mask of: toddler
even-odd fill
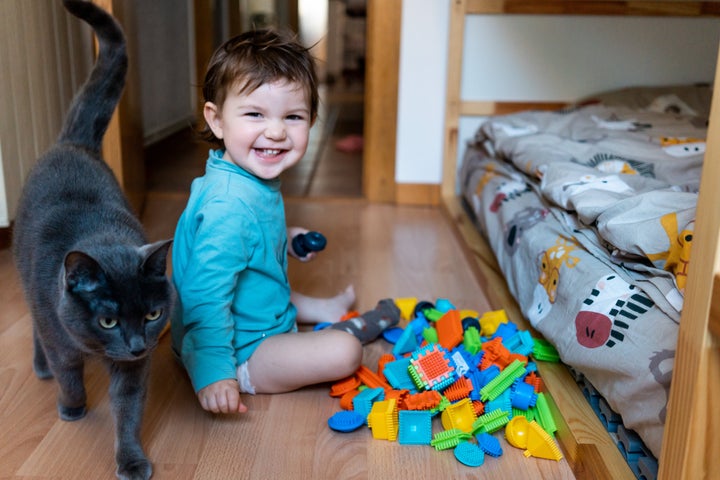
[[[318,95],[314,61],[309,51],[287,36],[270,30],[258,30],[239,35],[220,46],[210,60],[203,87],[205,127],[203,137],[221,148],[209,152],[205,175],[193,181],[189,199],[176,228],[172,257],[173,281],[178,293],[178,305],[171,321],[173,349],[188,372],[202,408],[215,413],[246,412],[239,393],[274,393],[291,391],[307,385],[341,379],[355,372],[362,360],[362,344],[372,341],[387,327],[397,324],[400,312],[391,299],[381,300],[375,309],[348,321],[338,322],[356,300],[352,286],[331,298],[312,298],[290,290],[287,273],[288,254],[298,257],[287,238],[308,230],[287,227],[279,177],[282,172],[296,164],[305,153],[310,129],[317,117]],[[329,322],[333,325],[322,330],[297,332],[297,322]],[[316,253],[310,253],[300,260],[310,260]]]

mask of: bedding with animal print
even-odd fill
[[[549,112],[529,111],[489,118],[479,128],[466,151],[460,174],[462,194],[480,232],[488,239],[511,292],[528,321],[557,347],[563,361],[583,374],[622,417],[626,427],[636,431],[656,456],[660,454],[667,398],[688,269],[691,260],[695,209],[704,151],[707,122],[694,114],[708,109],[657,109],[669,98],[664,90],[661,98],[649,98],[647,108],[598,103]]]

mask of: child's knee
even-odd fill
[[[333,341],[333,349],[337,367],[343,377],[351,375],[356,371],[362,362],[363,350],[362,344],[352,335],[346,332],[338,331],[336,337]]]

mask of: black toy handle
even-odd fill
[[[325,237],[320,233],[315,231],[311,231],[304,234],[299,234],[293,237],[292,242],[292,246],[295,253],[300,257],[305,257],[309,252],[323,250],[326,246],[327,242]]]

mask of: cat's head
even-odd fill
[[[169,318],[174,301],[174,290],[166,274],[166,260],[171,241],[167,240],[139,247],[124,245],[113,245],[93,249],[92,252],[75,250],[66,253],[62,278],[62,292],[58,310],[60,320],[64,328],[83,350],[105,356],[117,361],[132,361],[145,357],[157,344],[158,338]]]

